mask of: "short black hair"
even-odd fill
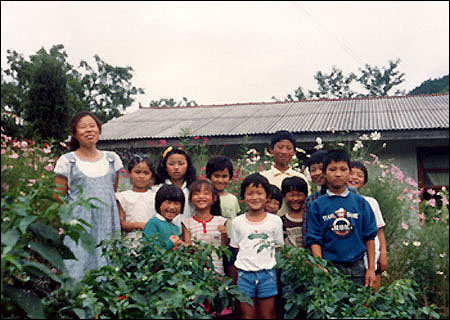
[[[240,196],[241,194],[241,199],[244,200],[244,197],[246,189],[252,184],[256,187],[260,186],[261,185],[264,189],[268,198],[270,191],[269,182],[266,177],[265,177],[258,173],[254,173],[247,176],[243,181],[241,185],[241,189]]]
[[[295,138],[291,132],[285,130],[282,130],[275,132],[272,136],[270,144],[271,149],[273,149],[276,143],[282,140],[288,140],[293,144],[294,150],[296,146],[295,139]]]
[[[367,184],[368,180],[368,171],[366,167],[362,162],[357,161],[354,161],[350,162],[350,171],[353,168],[357,168],[364,172],[364,184]]]
[[[96,123],[99,130],[99,134],[101,134],[102,130],[102,124],[98,117],[93,113],[88,111],[78,111],[72,118],[70,122],[71,138],[69,142],[69,147],[70,151],[74,151],[78,149],[80,145],[78,141],[75,137],[77,124],[81,119],[82,118],[86,116],[90,116]]]
[[[149,168],[153,175],[154,175],[154,168],[153,163],[150,158],[149,158],[145,156],[141,156],[136,154],[131,159],[128,164],[128,172],[131,173],[132,169],[137,165],[142,162],[146,162]]]
[[[224,156],[217,156],[210,158],[206,165],[206,175],[210,180],[212,175],[212,174],[217,171],[222,171],[220,170],[228,169],[229,174],[230,178],[231,179],[233,175],[233,165],[230,159]]]
[[[158,190],[156,193],[155,198],[155,209],[160,215],[161,213],[160,208],[162,203],[167,200],[169,201],[180,202],[181,204],[181,209],[182,207],[181,214],[184,210],[185,198],[183,191],[177,186],[172,184],[163,184]]]
[[[350,170],[350,157],[348,153],[343,149],[333,149],[328,151],[323,161],[323,165],[322,170],[325,174],[328,165],[329,165],[331,161],[339,162],[340,161],[346,161]]]
[[[272,199],[277,200],[279,201],[280,205],[281,206],[283,199],[283,195],[281,191],[276,185],[270,184],[269,187],[270,192],[268,198]]]
[[[318,150],[311,154],[311,155],[308,160],[307,165],[310,170],[312,164],[318,164],[322,163],[323,165],[323,161],[327,153],[327,151],[323,150]]]
[[[282,193],[285,197],[287,193],[291,191],[295,191],[302,192],[304,193],[306,198],[308,195],[308,186],[305,180],[301,178],[296,176],[291,176],[293,177],[288,177],[282,180]]]

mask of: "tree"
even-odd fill
[[[149,104],[150,107],[154,108],[171,107],[198,106],[198,104],[193,100],[189,100],[185,97],[183,97],[180,101],[176,102],[173,98],[161,98],[158,100],[151,100]]]
[[[368,96],[387,96],[389,91],[395,86],[399,85],[404,81],[404,77],[405,73],[401,73],[397,70],[395,70],[400,62],[400,58],[394,61],[390,60],[389,63],[389,67],[385,68],[381,70],[377,67],[372,67],[368,64],[365,65],[365,69],[359,69],[361,72],[361,76],[357,80],[362,84],[365,89],[369,91]],[[405,94],[398,90],[394,94]]]
[[[314,77],[318,84],[319,90],[315,92],[310,90],[308,95],[313,98],[338,98],[336,99],[350,98],[356,94],[355,92],[350,89],[350,85],[355,78],[356,80],[356,75],[352,73],[344,77],[342,70],[337,69],[334,65],[330,74],[324,74],[319,70]]]
[[[94,56],[97,65],[95,69],[89,66],[85,61],[81,61],[78,70],[67,62],[67,55],[62,44],[52,46],[49,52],[42,48],[27,61],[20,54],[15,51],[8,50],[7,62],[10,68],[2,71],[1,80],[1,98],[2,126],[6,133],[12,136],[24,138],[44,139],[53,138],[59,140],[65,139],[69,133],[69,121],[73,114],[81,110],[87,110],[95,113],[101,121],[105,122],[120,115],[134,100],[132,96],[145,91],[131,85],[132,73],[133,69],[129,67],[114,67],[106,63],[98,56]],[[23,125],[17,124],[11,115],[24,120]]]
[[[359,68],[360,76],[357,75],[352,72],[347,75],[343,75],[343,71],[334,66],[330,74],[328,74],[318,71],[314,77],[318,86],[318,91],[309,90],[307,95],[303,94],[303,89],[300,87],[294,91],[294,94],[288,94],[284,101],[297,101],[292,97],[296,97],[298,101],[315,98],[331,98],[342,99],[354,97],[373,96],[386,96],[393,88],[404,81],[404,73],[400,73],[397,69],[400,59],[394,61],[390,60],[388,67],[380,70],[377,66],[373,67],[366,63],[365,69]],[[368,92],[357,92],[352,90],[350,86],[356,82],[360,83]],[[395,94],[405,94],[403,91],[397,90]],[[273,100],[279,101],[275,96],[271,96]]]

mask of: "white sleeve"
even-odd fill
[[[114,168],[116,172],[123,168],[123,163],[121,159],[117,153],[113,152],[114,156]]]
[[[118,200],[121,206],[125,213],[126,211],[127,213],[127,204],[125,192],[127,191],[122,191],[124,192],[116,192],[115,195],[117,202]]]
[[[64,176],[64,177],[68,178],[69,174],[69,162],[65,155],[62,155],[57,161],[54,170],[55,174]]]
[[[378,203],[376,199],[372,197],[367,197],[366,199],[375,215],[376,223],[378,228],[381,228],[385,226],[386,224],[384,220],[382,215],[381,210]]]
[[[238,218],[234,218],[232,221],[232,225],[231,232],[230,241],[229,245],[235,248],[239,248],[239,237],[237,229],[238,229],[238,223],[236,223],[236,219]]]
[[[283,246],[284,245],[283,228],[283,224],[281,218],[278,216],[274,216],[278,219],[275,220],[274,238],[274,242],[278,244],[279,246]]]

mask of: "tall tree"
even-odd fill
[[[69,132],[68,123],[72,115],[79,110],[88,110],[93,112],[104,122],[120,115],[134,100],[132,96],[145,91],[131,85],[132,73],[133,69],[129,67],[114,67],[104,62],[99,56],[95,55],[96,68],[92,68],[85,61],[81,61],[78,70],[67,62],[67,56],[63,45],[54,45],[48,53],[43,47],[27,61],[20,54],[15,51],[8,50],[7,61],[10,68],[2,71],[1,78],[1,96],[2,126],[8,134],[23,137],[64,139]],[[24,120],[23,126],[16,124],[11,114]]]
[[[318,91],[309,91],[309,96],[312,98],[338,98],[336,99],[350,98],[357,93],[350,89],[350,85],[355,78],[356,80],[356,75],[352,73],[346,76],[345,76],[341,70],[333,66],[330,74],[325,74],[320,71],[319,70],[313,78],[317,81],[318,87]]]
[[[394,60],[396,61],[390,60],[387,68],[382,67],[381,71],[377,66],[373,67],[368,64],[365,65],[365,69],[359,69],[362,75],[357,79],[363,86],[368,92],[367,96],[387,96],[390,90],[395,86],[399,85],[404,81],[404,77],[405,73],[400,73],[400,71],[396,70],[401,59]],[[404,94],[404,92],[397,90],[394,94]]]

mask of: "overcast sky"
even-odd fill
[[[333,65],[347,73],[356,71],[365,65],[387,67],[389,60],[402,59],[398,69],[406,74],[404,83],[397,88],[408,91],[421,84],[424,80],[438,78],[449,73],[449,1],[321,2],[288,1],[284,2],[42,2],[37,1],[25,2],[1,1],[1,68],[6,69],[6,49],[13,49],[28,58],[42,47],[48,51],[54,44],[64,44],[70,64],[77,65],[82,59],[94,66],[93,56],[97,54],[106,62],[115,66],[131,66],[134,70],[132,84],[145,89],[146,95],[137,95],[131,111],[135,109],[140,101],[146,107],[151,99],[171,97],[177,100],[186,97],[202,105],[253,102],[270,102],[273,95],[281,99],[301,85],[305,91],[318,89],[314,77],[317,71],[329,73]]]

